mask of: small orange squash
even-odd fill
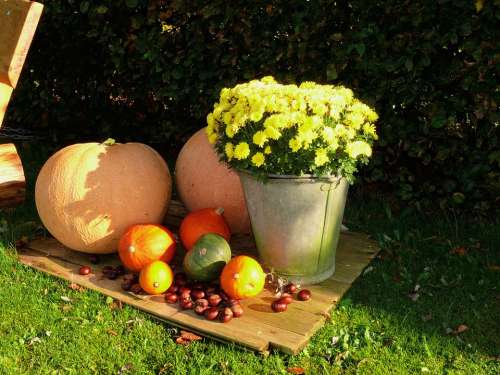
[[[235,256],[224,268],[220,277],[220,284],[225,293],[227,293],[232,299],[242,299],[252,297],[258,294],[263,290],[266,276],[260,264],[254,259],[248,256]]]
[[[180,238],[185,249],[190,250],[198,240],[202,236],[209,233],[214,233],[223,237],[228,242],[230,241],[231,233],[228,225],[222,214],[225,211],[221,208],[206,208],[200,210],[194,211],[188,214],[183,220],[180,226],[179,231]]]
[[[173,272],[168,264],[164,262],[158,260],[148,264],[141,271],[139,277],[139,283],[141,287],[146,293],[154,295],[164,293],[172,284],[174,275]]]
[[[150,224],[139,224],[129,227],[120,240],[118,248],[120,259],[126,268],[134,272],[139,272],[143,267],[156,260],[161,260],[167,263],[171,261],[175,254],[176,244],[174,236],[168,229],[160,225]]]

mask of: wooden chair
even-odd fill
[[[17,84],[23,66],[37,26],[43,9],[43,5],[35,2],[22,0],[0,0],[0,129],[12,93]],[[11,207],[20,203],[24,200],[25,190],[25,178],[20,158],[13,144],[0,144],[0,208]]]

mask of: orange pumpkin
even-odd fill
[[[120,259],[126,268],[134,272],[139,272],[146,265],[156,260],[161,260],[167,263],[171,261],[175,254],[176,244],[174,236],[168,229],[160,225],[150,224],[139,224],[129,227],[120,240],[118,248]]]
[[[119,240],[129,226],[138,223],[161,223],[169,205],[171,193],[171,178],[167,164],[156,151],[146,145],[138,143],[119,144],[110,140],[104,143],[90,143],[76,144],[63,148],[49,158],[39,173],[35,188],[35,200],[39,215],[44,225],[51,234],[64,245],[72,249],[88,253],[111,253],[116,252]]]
[[[164,293],[172,284],[174,276],[173,272],[168,264],[164,262],[158,260],[148,264],[141,271],[139,277],[139,283],[141,287],[146,293],[154,295]]]
[[[225,293],[234,299],[240,299],[252,297],[258,294],[263,290],[266,276],[260,264],[254,259],[248,256],[235,256],[224,268],[220,277],[220,284]]]
[[[224,215],[232,233],[251,233],[250,221],[239,176],[236,171],[228,167],[225,163],[221,162],[212,144],[209,143],[205,127],[193,135],[182,148],[177,158],[175,168],[175,181],[179,197],[189,211],[194,211],[208,207],[223,207],[225,211]]]
[[[180,226],[179,231],[180,238],[185,249],[190,250],[202,235],[210,233],[214,233],[224,237],[226,241],[230,242],[231,233],[228,224],[222,215],[224,210],[221,208],[206,208],[200,210],[194,211],[188,214],[183,220]]]

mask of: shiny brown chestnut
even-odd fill
[[[242,306],[238,303],[230,306],[230,308],[233,313],[234,318],[238,318],[243,315],[244,311]]]
[[[275,312],[283,312],[287,310],[287,304],[279,301],[280,300],[275,300],[271,305],[272,310]]]
[[[136,283],[131,286],[130,291],[135,294],[140,294],[142,291],[142,286],[141,288],[140,284]]]
[[[115,273],[119,276],[122,276],[126,274],[126,270],[124,266],[123,265],[119,265],[114,268]]]
[[[194,303],[190,299],[188,300],[181,300],[180,305],[181,308],[185,310],[190,309],[192,309],[194,305]]]
[[[218,309],[215,307],[209,307],[209,308],[205,310],[204,315],[207,320],[214,320],[218,317],[219,313]]]
[[[302,301],[306,301],[310,300],[311,296],[311,292],[309,290],[305,289],[304,289],[300,291],[299,292],[297,295],[298,300]]]
[[[167,292],[172,293],[177,293],[179,291],[179,287],[173,284],[168,288],[170,289],[167,289]]]
[[[165,299],[167,303],[171,304],[175,304],[178,300],[179,297],[178,297],[176,293],[171,292],[167,292],[165,295]]]
[[[215,307],[219,305],[222,300],[222,299],[219,294],[214,294],[209,297],[208,296],[208,301],[210,305],[210,306]]]
[[[285,289],[285,292],[292,294],[296,292],[297,291],[297,287],[294,283],[290,283],[286,285],[284,289]]]
[[[125,291],[129,291],[134,283],[135,283],[134,280],[128,279],[124,279],[121,284],[121,288]]]
[[[80,266],[79,273],[81,275],[89,275],[92,271],[90,267],[88,266],[82,266],[81,268]]]
[[[283,293],[278,300],[279,301],[288,305],[289,304],[293,302],[293,297],[288,293]]]
[[[233,313],[231,309],[228,307],[224,307],[219,313],[219,319],[222,323],[226,323],[233,319]]]
[[[191,296],[193,300],[197,300],[200,299],[205,298],[205,292],[201,289],[193,289],[191,292]]]

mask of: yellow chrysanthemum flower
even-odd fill
[[[223,116],[222,117],[223,121],[226,125],[230,125],[232,123],[233,117],[231,113],[232,112],[225,112]]]
[[[263,153],[262,152],[258,152],[253,155],[251,160],[252,164],[258,167],[262,166],[265,162],[265,157]]]
[[[364,141],[356,141],[351,143],[347,144],[346,150],[350,157],[351,157],[355,159],[362,155],[370,157],[372,154],[372,149],[370,145],[366,142]]]
[[[232,143],[228,142],[225,146],[225,153],[229,161],[230,160],[233,158],[234,154],[234,145]]]
[[[365,123],[363,126],[363,130],[364,134],[368,135],[374,138],[374,139],[378,139],[378,135],[377,135],[375,126],[373,124],[369,123]]]
[[[213,134],[208,135],[208,140],[210,144],[215,144],[217,140],[217,134],[215,133],[211,133]]]
[[[289,147],[293,152],[297,152],[302,146],[302,144],[300,140],[296,138],[293,138],[289,140]]]
[[[272,150],[270,146],[268,146],[270,145],[266,146],[264,150],[264,154],[266,154],[267,155],[272,153]]]
[[[281,136],[281,132],[277,129],[274,127],[269,127],[265,128],[265,133],[267,137],[274,140],[278,140]]]
[[[365,121],[365,118],[362,113],[358,112],[349,112],[345,118],[345,123],[351,127],[357,130],[360,129],[360,128]]]
[[[245,159],[249,156],[250,152],[249,146],[248,143],[244,142],[240,142],[234,149],[234,157],[237,159],[241,160]]]
[[[267,142],[268,138],[265,132],[263,131],[257,131],[253,136],[253,143],[259,146],[259,147],[263,147],[266,142]]]
[[[320,148],[316,150],[315,155],[314,164],[319,167],[322,166],[328,162],[329,160],[327,152],[328,151],[324,148]]]
[[[226,125],[225,132],[227,136],[227,137],[232,138],[233,138],[235,134],[234,129],[231,125],[227,126]]]

